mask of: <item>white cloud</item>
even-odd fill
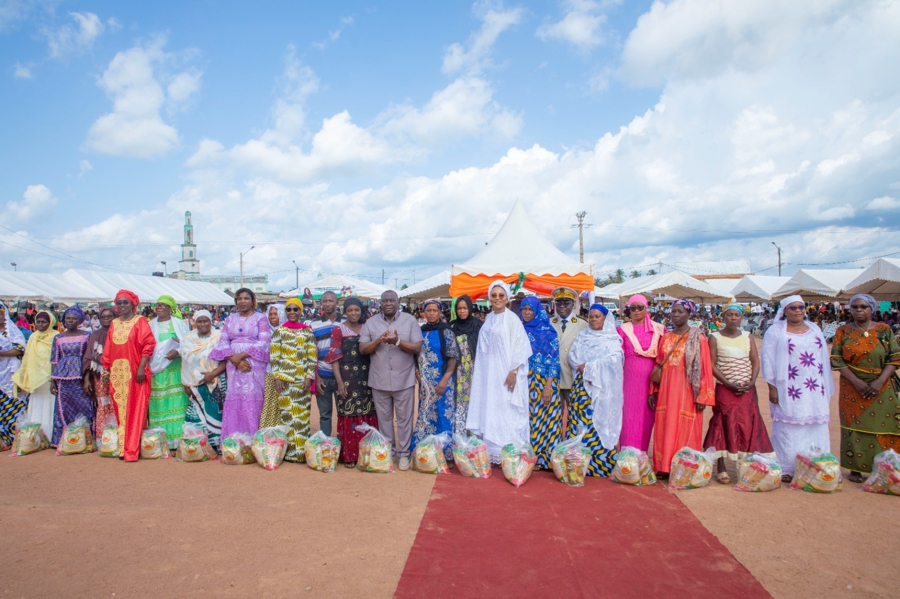
[[[96,38],[104,32],[104,26],[98,15],[91,13],[68,12],[69,16],[75,21],[75,25],[67,24],[56,27],[41,27],[41,33],[48,43],[51,58],[60,59],[83,53],[91,49]]]
[[[80,163],[79,168],[79,177],[82,177],[93,169],[92,165],[87,159],[83,159]]]
[[[28,64],[29,65],[24,65],[17,61],[15,66],[14,75],[15,78],[28,79],[33,79],[33,74],[30,68],[34,65]]]
[[[479,30],[471,34],[465,45],[458,43],[451,44],[445,51],[443,62],[443,72],[450,74],[462,71],[477,73],[490,64],[490,52],[493,45],[501,33],[510,27],[520,22],[523,12],[521,7],[505,9],[500,4],[496,7],[486,2],[476,2],[473,6],[473,11],[482,24]]]
[[[24,193],[21,201],[11,201],[6,204],[6,212],[7,216],[22,222],[28,221],[38,216],[48,216],[50,211],[58,202],[57,198],[53,196],[49,188],[41,184],[36,185],[29,185]]]
[[[881,196],[870,201],[866,206],[866,210],[873,211],[887,211],[900,209],[900,199],[889,196]]]
[[[114,17],[112,17],[107,20],[107,25],[110,31],[115,32],[120,30],[124,27],[120,20]]]
[[[172,110],[186,102],[199,88],[200,72],[193,70],[172,74],[168,72],[169,64],[175,62],[175,56],[164,51],[165,39],[159,38],[147,45],[134,47],[116,54],[98,81],[98,85],[113,99],[113,112],[102,116],[91,125],[86,143],[87,149],[100,153],[141,158],[154,158],[165,154],[178,146],[181,140],[175,127],[163,121],[159,110],[166,104]],[[168,79],[168,88],[163,87]]]
[[[579,51],[588,52],[605,41],[602,27],[608,18],[601,12],[601,4],[593,0],[565,0],[566,13],[560,21],[542,24],[536,31],[536,35],[543,41],[552,40],[566,41],[576,47]]]

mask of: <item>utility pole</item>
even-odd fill
[[[583,249],[583,220],[586,215],[586,211],[582,211],[575,214],[578,220],[579,238],[579,248],[580,262],[583,263],[584,262],[583,257],[584,254]]]
[[[161,261],[161,263],[164,267],[164,276],[167,277],[167,265],[166,261]]]
[[[243,288],[244,284],[243,283],[243,259],[244,255],[256,247],[252,245],[249,249],[241,253],[240,254],[240,271],[239,288]]]
[[[296,279],[295,287],[298,291],[299,293],[299,267],[293,259],[292,262],[293,263],[295,267],[295,271]]]
[[[382,271],[381,284],[384,285],[385,279],[385,272],[383,268]]]
[[[772,245],[776,247],[777,251],[778,263],[778,275],[780,278],[782,271],[781,249],[773,240]]]

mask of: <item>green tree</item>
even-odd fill
[[[650,269],[647,273],[648,276],[650,276],[658,274],[656,270],[654,269]]]
[[[630,278],[633,279],[639,278],[641,277],[641,273],[637,270],[633,270],[631,273]]]
[[[400,288],[400,290],[404,290],[407,289],[408,285],[407,284],[403,284]]]

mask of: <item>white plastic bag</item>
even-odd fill
[[[873,469],[871,474],[862,486],[862,490],[867,492],[874,493],[900,496],[900,455],[891,448],[878,454],[874,459]]]
[[[611,478],[614,482],[637,486],[651,485],[656,483],[656,479],[649,456],[638,448],[627,446],[620,448],[616,455],[616,463],[611,474]]]
[[[774,490],[781,486],[782,467],[774,456],[760,453],[753,453],[740,461],[738,469],[739,479],[734,488],[735,491],[764,492]]]
[[[681,490],[701,488],[708,485],[712,477],[713,463],[716,453],[715,448],[711,447],[704,452],[685,446],[672,457],[668,487],[674,490]]]
[[[355,426],[355,430],[365,433],[359,444],[359,456],[357,464],[358,469],[365,472],[386,473],[391,473],[395,471],[393,463],[393,449],[388,441],[376,428],[366,424]]]
[[[501,468],[506,479],[517,488],[525,484],[530,477],[536,464],[537,458],[531,443],[517,439],[513,442],[504,446],[501,450]]]
[[[449,474],[450,470],[446,460],[444,451],[446,446],[450,443],[450,432],[444,432],[436,435],[427,435],[417,442],[413,453],[412,466],[413,470],[424,473],[433,474]]]
[[[583,441],[586,431],[585,427],[581,426],[576,436],[558,443],[551,451],[551,463],[555,476],[562,482],[570,486],[584,486],[586,476],[592,457],[591,451],[586,446]]]

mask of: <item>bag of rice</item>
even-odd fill
[[[774,456],[770,454],[753,453],[739,461],[739,479],[733,490],[737,491],[764,492],[773,490],[781,487],[782,468]]]
[[[170,457],[165,430],[161,428],[150,428],[143,431],[141,440],[140,459],[166,459]]]
[[[246,433],[239,432],[233,434],[222,440],[221,447],[221,462],[227,465],[240,465],[253,463],[255,459],[252,449],[252,437]]]
[[[862,490],[867,492],[900,496],[900,455],[891,448],[876,455],[874,462],[873,469],[871,474],[862,486]]]
[[[455,464],[463,476],[478,478],[490,478],[492,473],[490,458],[486,444],[473,435],[467,437],[460,432],[453,435],[453,447],[452,451]]]
[[[656,483],[656,479],[649,456],[638,448],[626,446],[621,448],[616,454],[616,463],[610,477],[614,482],[637,486],[651,485]]]
[[[551,451],[551,463],[555,476],[562,482],[570,486],[584,486],[586,474],[592,458],[591,451],[583,444],[583,438],[587,431],[582,426],[576,436],[558,443]]]
[[[64,427],[56,453],[56,455],[70,455],[90,453],[95,451],[93,436],[91,432],[91,426],[86,416],[80,415],[73,422],[68,424]]]
[[[338,437],[330,437],[326,435],[320,430],[306,440],[304,447],[304,452],[307,465],[312,469],[324,472],[334,472],[339,459],[341,443]]]
[[[217,459],[217,452],[210,446],[207,435],[203,429],[194,424],[188,423],[182,425],[183,434],[180,440],[175,455],[175,459],[182,462],[198,462]]]
[[[530,477],[536,463],[536,455],[530,442],[525,442],[520,440],[517,440],[504,446],[501,450],[501,468],[506,479],[517,488],[522,486]]]
[[[99,448],[99,455],[102,457],[118,457],[118,426],[106,426],[102,430]]]
[[[712,476],[713,461],[716,453],[715,448],[709,448],[705,453],[686,446],[679,450],[672,458],[668,487],[674,490],[681,490],[701,488],[708,485]]]
[[[365,433],[359,444],[359,458],[357,464],[358,469],[365,472],[391,473],[395,471],[393,463],[393,451],[391,445],[378,429],[367,424],[362,424],[355,427],[356,430]]]
[[[842,490],[842,476],[838,459],[832,453],[822,452],[818,447],[813,447],[808,451],[797,455],[796,460],[795,474],[790,485],[791,489],[820,493],[831,493]]]
[[[450,470],[446,460],[444,451],[450,440],[450,432],[444,432],[436,435],[427,435],[417,442],[413,454],[412,465],[412,469],[422,473],[437,474],[449,474]]]
[[[253,454],[259,464],[267,470],[276,470],[282,462],[287,449],[287,434],[289,431],[289,427],[282,425],[280,426],[270,427],[259,429],[253,438],[252,445]]]
[[[16,421],[14,440],[11,449],[12,455],[19,456],[28,455],[47,448],[51,445],[41,429],[39,422],[34,422],[29,420],[24,409]]]

